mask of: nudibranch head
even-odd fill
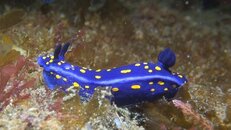
[[[40,66],[44,68],[45,68],[51,64],[52,63],[58,61],[64,60],[64,56],[67,51],[70,44],[71,43],[67,43],[63,46],[60,44],[59,43],[56,47],[53,56],[52,54],[50,55],[43,55],[38,57],[37,61]]]
[[[50,66],[48,65],[54,62],[54,56],[52,55],[42,55],[38,57],[37,60],[37,61],[41,68],[42,66],[43,68],[47,66]]]

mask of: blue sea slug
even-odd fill
[[[71,43],[67,43],[62,46],[61,44],[57,45],[55,49],[54,54],[42,56],[38,56],[38,63],[43,69],[43,78],[49,89],[53,90],[57,88],[61,88],[68,92],[71,89],[76,88],[81,99],[81,100],[86,101],[90,99],[93,95],[97,87],[109,87],[113,97],[110,97],[110,101],[120,106],[138,103],[148,101],[153,101],[163,97],[170,99],[174,97],[178,91],[179,88],[185,84],[187,80],[184,76],[177,73],[172,73],[169,68],[175,64],[176,57],[173,51],[168,48],[164,50],[159,54],[157,63],[147,62],[142,62],[119,67],[110,69],[102,69],[94,70],[83,67],[71,65],[71,64],[65,61],[65,54],[67,51],[70,44]]]

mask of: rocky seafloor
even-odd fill
[[[145,129],[149,130],[158,129],[164,130],[169,129],[179,130],[184,129],[198,130],[203,129],[231,129],[231,40],[231,18],[230,9],[220,3],[219,7],[206,10],[199,3],[176,3],[172,1],[167,2],[159,1],[126,1],[122,0],[72,1],[51,1],[47,4],[42,1],[7,2],[3,0],[0,5],[0,109],[0,129],[96,129]],[[166,47],[170,47],[175,51],[177,59],[176,65],[171,69],[187,76],[188,82],[179,92],[173,101],[158,100],[152,103],[146,103],[131,107],[120,108],[110,104],[104,97],[104,93],[98,91],[89,103],[82,104],[75,93],[65,94],[59,91],[52,91],[48,90],[42,79],[42,69],[36,64],[36,58],[41,54],[52,52],[56,43],[63,43],[67,41],[72,41],[72,49],[67,55],[67,60],[73,64],[95,69],[100,68],[109,68],[142,61],[156,61],[158,53]]]

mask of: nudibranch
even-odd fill
[[[43,78],[49,89],[53,90],[57,88],[61,88],[68,92],[71,89],[77,89],[81,100],[86,101],[90,99],[93,95],[97,87],[109,87],[112,94],[112,97],[109,98],[112,102],[120,106],[138,103],[148,101],[153,101],[163,97],[170,99],[174,97],[178,91],[179,88],[185,84],[188,80],[184,76],[177,73],[171,72],[169,68],[175,64],[176,57],[173,51],[168,48],[164,50],[159,54],[157,63],[147,62],[142,62],[119,67],[110,69],[102,69],[94,70],[83,67],[71,65],[71,64],[65,61],[65,54],[67,51],[70,43],[62,44],[57,45],[55,49],[54,54],[43,55],[38,57],[38,63],[43,69]]]

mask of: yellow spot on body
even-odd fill
[[[119,90],[119,88],[112,88],[113,93],[114,92],[118,92]]]
[[[149,66],[144,66],[145,69],[149,69]]]
[[[95,76],[96,79],[100,79],[102,77],[98,75]]]
[[[61,62],[58,62],[58,65],[61,65]]]
[[[158,65],[157,67],[156,65],[155,70],[160,71],[161,69]]]
[[[62,60],[61,63],[65,63],[66,62]]]
[[[67,82],[67,79],[65,78],[63,78],[63,81]]]
[[[91,87],[87,85],[86,84],[85,88],[88,89]]]
[[[59,75],[54,76],[58,79],[60,79],[62,77]]]
[[[52,59],[48,62],[52,63],[54,61]]]
[[[68,70],[71,68],[67,67],[64,69]]]
[[[149,82],[149,85],[153,85],[155,83],[153,82]]]
[[[54,56],[49,57],[52,59],[54,59]]]
[[[149,63],[145,62],[142,64],[146,65]]]
[[[140,63],[136,63],[135,66],[140,66]]]
[[[89,71],[92,71],[92,69],[89,69]]]
[[[163,85],[166,84],[162,81],[159,81],[158,83],[159,85]]]
[[[140,89],[142,87],[139,85],[132,85],[131,88],[134,89]]]
[[[47,58],[45,56],[41,58],[45,60]]]
[[[96,72],[100,72],[101,70],[102,69],[97,69]]]
[[[48,63],[50,62],[46,62],[46,65],[50,64]]]
[[[129,69],[125,70],[121,70],[121,73],[126,74],[126,73],[130,73],[132,71]]]
[[[75,83],[74,81],[73,86],[77,88],[81,86],[76,82]]]
[[[153,88],[149,91],[154,92],[156,90]]]
[[[74,70],[75,70],[75,68],[72,64],[71,66],[71,69]]]
[[[82,67],[84,69],[88,69],[86,67]]]
[[[50,74],[53,74],[53,72],[50,72]]]
[[[107,69],[107,71],[111,71],[111,69]]]
[[[168,88],[164,88],[164,91],[168,91]]]
[[[86,73],[87,72],[83,69],[80,69],[81,74],[82,73]]]
[[[150,73],[154,72],[150,69],[147,71]]]
[[[182,75],[178,75],[178,77],[183,78],[183,76]]]

